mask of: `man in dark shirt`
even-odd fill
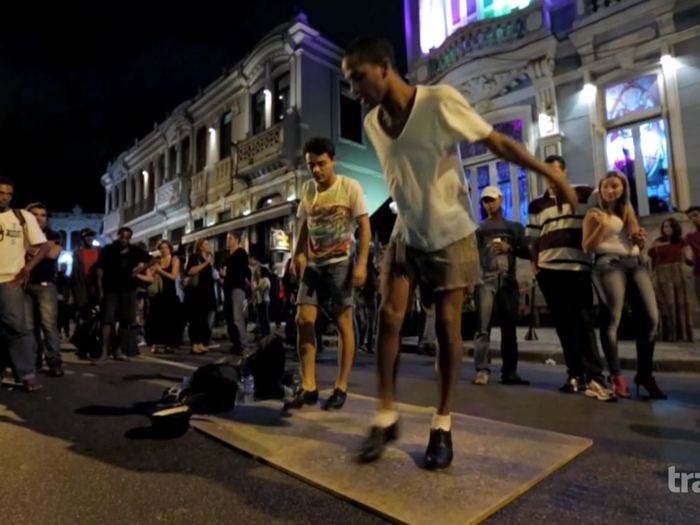
[[[120,342],[114,350],[114,360],[126,360],[124,347],[128,340],[128,336],[131,325],[135,323],[137,311],[137,280],[135,276],[146,268],[152,261],[151,256],[143,249],[131,244],[132,230],[127,227],[122,227],[118,232],[117,240],[113,243],[104,247],[100,253],[97,263],[98,282],[101,300],[100,305],[102,328],[102,351],[98,361],[105,362],[109,356],[111,338],[114,326],[119,323]]]
[[[518,351],[516,331],[520,300],[519,287],[516,272],[516,257],[529,259],[529,242],[525,235],[525,229],[522,224],[505,219],[502,214],[503,195],[498,187],[488,186],[482,190],[481,203],[488,217],[477,228],[477,242],[482,270],[482,281],[475,289],[475,300],[477,323],[474,358],[477,375],[474,384],[484,385],[488,383],[490,372],[490,362],[489,358],[491,322],[494,310],[497,312],[501,331],[501,356],[502,360],[501,383],[512,385],[526,385],[530,382],[521,379],[517,373]]]
[[[49,253],[32,270],[25,289],[25,304],[26,312],[25,317],[28,327],[34,334],[34,346],[37,371],[43,368],[43,362],[45,357],[48,368],[47,376],[60,377],[64,375],[61,356],[60,339],[58,331],[58,295],[56,283],[57,271],[57,260],[62,250],[60,234],[48,228],[48,213],[46,207],[40,203],[33,203],[26,208],[37,220],[39,226],[45,235],[49,244]]]
[[[240,352],[246,346],[247,340],[246,319],[244,305],[247,293],[250,288],[251,274],[248,252],[240,245],[241,235],[237,232],[230,232],[227,236],[227,244],[230,254],[225,261],[222,270],[224,277],[223,285],[225,300],[224,305],[228,334],[232,344],[231,351],[235,353]]]

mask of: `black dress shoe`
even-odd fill
[[[328,398],[324,404],[323,409],[326,410],[338,410],[342,408],[346,402],[347,394],[346,392],[338,388],[335,388],[332,395]]]
[[[371,426],[368,437],[362,443],[357,459],[360,463],[370,463],[380,458],[387,444],[398,439],[398,421],[388,427]]]
[[[521,385],[526,386],[530,384],[530,381],[522,379],[518,374],[514,373],[507,376],[502,376],[501,380],[501,384],[508,385]]]
[[[306,405],[314,405],[318,403],[319,397],[318,390],[311,391],[307,391],[303,389],[300,389],[291,400],[288,401],[284,404],[283,409],[285,411],[291,410],[300,409]]]
[[[453,451],[452,446],[451,431],[447,431],[440,429],[431,429],[429,443],[425,453],[426,469],[431,470],[445,469],[451,465],[453,458]]]
[[[61,363],[59,363],[49,364],[48,369],[46,375],[54,378],[63,377],[65,374],[63,369]]]

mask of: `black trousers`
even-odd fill
[[[603,365],[592,318],[593,298],[592,280],[590,272],[584,271],[558,270],[541,269],[536,276],[538,284],[546,300],[549,312],[552,316],[563,351],[569,377],[581,378],[587,382],[593,380],[603,383]]]

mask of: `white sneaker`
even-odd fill
[[[474,381],[473,380],[473,384],[483,386],[489,384],[490,374],[488,371],[484,370],[479,370],[476,375],[476,377]]]
[[[614,402],[618,400],[618,399],[614,392],[606,388],[598,382],[592,379],[586,386],[585,395],[603,402]]]

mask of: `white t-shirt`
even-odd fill
[[[308,251],[308,265],[313,266],[321,266],[341,262],[348,259],[351,253],[351,246],[357,226],[357,218],[368,213],[361,187],[357,181],[342,175],[336,175],[337,178],[333,185],[320,193],[315,182],[312,178],[304,183],[297,216],[301,220],[307,222],[309,234]]]
[[[387,135],[379,123],[379,106],[372,109],[365,118],[366,131],[374,146],[386,179],[387,187],[397,207],[397,218],[391,239],[403,239],[407,245],[427,252],[437,251],[472,234],[476,228],[472,218],[467,186],[457,144],[465,140],[475,142],[485,139],[494,129],[480,117],[456,89],[447,85],[433,86],[418,86],[412,111],[400,136],[394,140]]]
[[[26,239],[25,230],[13,210],[9,209],[0,214],[0,284],[12,281],[25,265],[25,257],[28,247],[48,242],[33,215],[27,211],[19,210],[26,222]]]

